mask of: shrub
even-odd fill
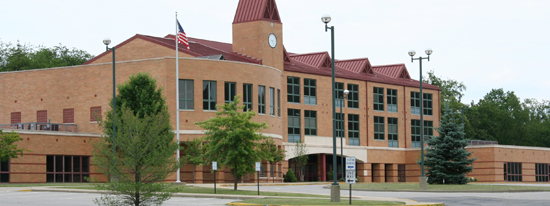
[[[294,171],[293,173],[292,169],[289,169],[287,173],[284,178],[284,182],[297,182],[297,178],[295,176]]]

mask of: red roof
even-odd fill
[[[289,58],[300,62],[317,68],[322,67],[330,67],[331,65],[331,59],[328,53],[329,52],[317,52],[317,53],[297,54],[290,54]]]
[[[223,55],[226,60],[257,64],[261,64],[261,60],[245,56],[232,51],[231,44],[205,40],[193,38],[188,38],[190,50],[186,49],[183,44],[179,44],[178,49],[179,51],[190,55],[195,57],[204,56],[219,55]],[[176,46],[175,45],[174,35],[168,35],[164,38],[150,36],[138,34],[121,43],[115,46],[117,48],[121,47],[137,38],[141,39],[163,46],[170,48],[175,50]],[[99,55],[84,63],[85,64],[91,64],[96,60],[108,54],[112,51],[110,50]]]
[[[403,78],[410,79],[410,76],[404,64],[394,64],[390,65],[382,65],[373,67],[374,72],[388,76],[394,78]]]
[[[335,66],[344,68],[345,69],[351,71],[355,73],[359,73],[363,72],[366,73],[373,74],[372,67],[368,58],[360,58],[360,59],[340,60],[336,60],[335,62]]]
[[[276,4],[274,0],[240,0],[237,8],[233,23],[238,23],[262,20],[279,23],[281,23],[278,10]]]

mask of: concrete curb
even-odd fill
[[[550,190],[510,190],[494,191],[474,190],[463,191],[459,190],[451,190],[447,191],[437,190],[383,190],[363,189],[353,189],[353,191],[361,191],[382,192],[415,192],[436,193],[514,193],[535,192],[549,192]],[[341,188],[341,190],[349,190],[349,188]]]
[[[294,206],[292,205],[270,205],[260,204],[242,203],[227,203],[227,205],[242,206]],[[416,206],[446,206],[442,203],[428,203],[426,204],[413,204]],[[405,205],[390,205],[393,206],[407,206]],[[309,206],[322,206],[320,205],[306,205]],[[321,205],[324,206],[332,206],[330,205]],[[331,205],[334,206],[338,206],[336,205]],[[372,205],[375,206],[377,205]]]

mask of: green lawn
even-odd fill
[[[186,186],[175,186],[178,193],[191,193],[210,194],[214,194],[214,188],[197,187],[185,185]],[[297,193],[274,192],[270,192],[262,191],[260,187],[260,196],[274,196],[297,197],[318,197],[325,198],[330,197],[327,195],[317,195]],[[231,189],[217,188],[217,194],[240,195],[258,195],[257,191],[239,190],[235,191]],[[94,187],[88,184],[89,185],[83,185],[69,186],[64,188],[71,189],[95,189]]]
[[[427,184],[427,190],[432,191],[498,191],[521,190],[531,190],[550,191],[550,187],[535,186],[520,186],[498,185],[483,185],[477,184],[455,185],[433,185]],[[383,190],[419,190],[419,183],[362,183],[358,184],[354,184],[351,189]],[[341,187],[344,188],[349,188],[349,184],[342,184]]]
[[[236,202],[233,203],[246,203],[264,205],[322,205],[349,205],[349,199],[342,198],[340,202],[330,202],[330,199],[294,199],[272,198],[267,198],[265,199],[252,199]],[[402,205],[406,204],[402,202],[380,201],[374,201],[356,200],[352,200],[352,205]]]

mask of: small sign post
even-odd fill
[[[214,186],[215,194],[217,194],[216,187],[216,177],[217,163],[218,162],[214,161],[212,163],[212,169],[214,172]]]
[[[351,200],[352,194],[352,184],[355,184],[356,182],[356,158],[354,157],[346,157],[346,183],[349,184],[350,188],[349,193],[349,203],[351,206],[352,202]]]
[[[259,173],[261,169],[261,164],[260,162],[256,162],[255,168],[257,172],[257,183],[258,191],[258,195],[260,195],[259,186],[259,181],[260,181],[259,177]]]

